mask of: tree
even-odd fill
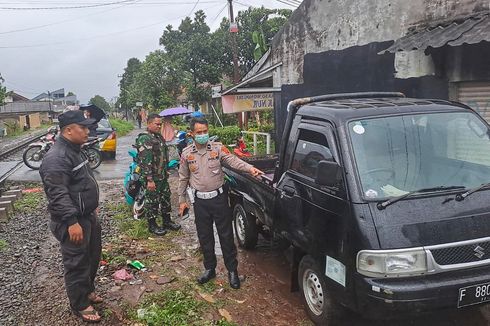
[[[3,85],[4,80],[0,73],[0,104],[3,104],[6,96],[7,94],[6,87],[4,86]]]
[[[219,63],[219,50],[216,43],[216,39],[211,36],[209,27],[205,21],[206,16],[203,11],[199,10],[195,14],[193,21],[189,16],[184,19],[175,31],[171,25],[167,26],[160,39],[160,43],[164,48],[170,61],[174,63],[176,68],[181,71],[183,83],[186,89],[188,99],[195,104],[201,103],[210,99],[211,95],[210,84],[215,84],[219,82],[221,75],[221,71]]]
[[[75,96],[77,95],[70,91],[66,94],[67,98],[69,96]]]
[[[135,76],[131,89],[146,103],[150,105],[154,108],[162,109],[176,104],[178,95],[180,95],[182,87],[182,77],[175,65],[169,58],[167,54],[160,50],[149,53],[141,65],[139,70]]]
[[[293,11],[286,9],[269,9],[262,7],[258,8],[250,7],[247,10],[239,12],[236,19],[239,29],[237,36],[237,44],[239,52],[239,61],[242,74],[250,70],[258,59],[264,54],[271,45],[272,40],[274,36],[287,21]],[[218,42],[221,46],[222,53],[228,53],[222,59],[221,64],[230,66],[232,65],[231,54],[231,46],[230,33],[228,32],[229,24],[229,20],[224,18],[220,26],[214,33],[215,37],[222,40]]]
[[[136,58],[130,58],[127,63],[127,67],[125,69],[119,84],[120,88],[120,92],[118,101],[116,102],[116,106],[120,106],[124,108],[131,108],[135,106],[136,102],[141,100],[141,97],[138,96],[136,89],[135,79],[141,67],[141,62]]]
[[[105,99],[105,98],[99,95],[95,95],[94,97],[89,100],[89,104],[92,104],[98,107],[106,112],[109,112],[110,110],[110,105]]]

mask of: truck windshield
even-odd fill
[[[468,112],[458,112],[456,113],[443,113],[421,114],[376,118],[353,121],[348,124],[349,132],[353,146],[357,169],[365,199],[376,199],[399,196],[411,191],[424,188],[460,186],[471,188],[490,181],[490,146],[489,129],[476,114]]]

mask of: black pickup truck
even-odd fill
[[[288,116],[278,156],[248,159],[250,163],[267,173],[260,179],[226,167],[225,172],[230,185],[230,198],[234,213],[234,225],[239,244],[245,248],[254,248],[259,232],[267,231],[289,241],[293,245],[292,274],[292,290],[300,290],[310,317],[316,324],[325,324],[343,306],[371,318],[382,318],[447,308],[462,308],[490,301],[490,186],[490,126],[468,106],[450,101],[405,98],[401,93],[355,93],[321,96],[295,100],[288,104]]]

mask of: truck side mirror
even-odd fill
[[[317,168],[315,181],[318,185],[327,186],[336,186],[339,182],[341,178],[341,168],[338,163],[333,161],[321,160],[318,164]]]

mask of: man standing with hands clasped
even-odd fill
[[[65,286],[71,309],[86,322],[98,322],[101,318],[91,304],[103,302],[102,298],[96,295],[94,283],[101,255],[101,227],[97,217],[96,209],[99,203],[99,192],[98,185],[88,165],[88,159],[81,151],[81,145],[87,141],[89,134],[88,127],[96,121],[85,118],[83,112],[79,110],[65,112],[59,116],[59,124],[61,131],[61,135],[43,159],[40,170],[45,192],[49,202],[48,209],[51,216],[50,228],[52,233],[60,243],[64,272]]]
[[[227,148],[218,142],[209,142],[208,123],[204,118],[193,118],[190,122],[191,134],[194,139],[194,143],[183,150],[179,171],[179,213],[182,217],[184,211],[188,206],[185,199],[187,186],[191,187],[195,198],[194,207],[196,227],[200,245],[203,253],[205,271],[197,280],[198,284],[203,284],[216,277],[215,269],[217,264],[214,245],[213,221],[216,225],[226,268],[228,272],[230,286],[235,289],[240,288],[240,282],[237,270],[238,262],[236,257],[237,251],[234,243],[231,212],[228,202],[228,193],[227,188],[224,184],[224,174],[220,165],[224,164],[236,169],[248,172],[254,176],[264,174],[260,170],[232,155]]]

